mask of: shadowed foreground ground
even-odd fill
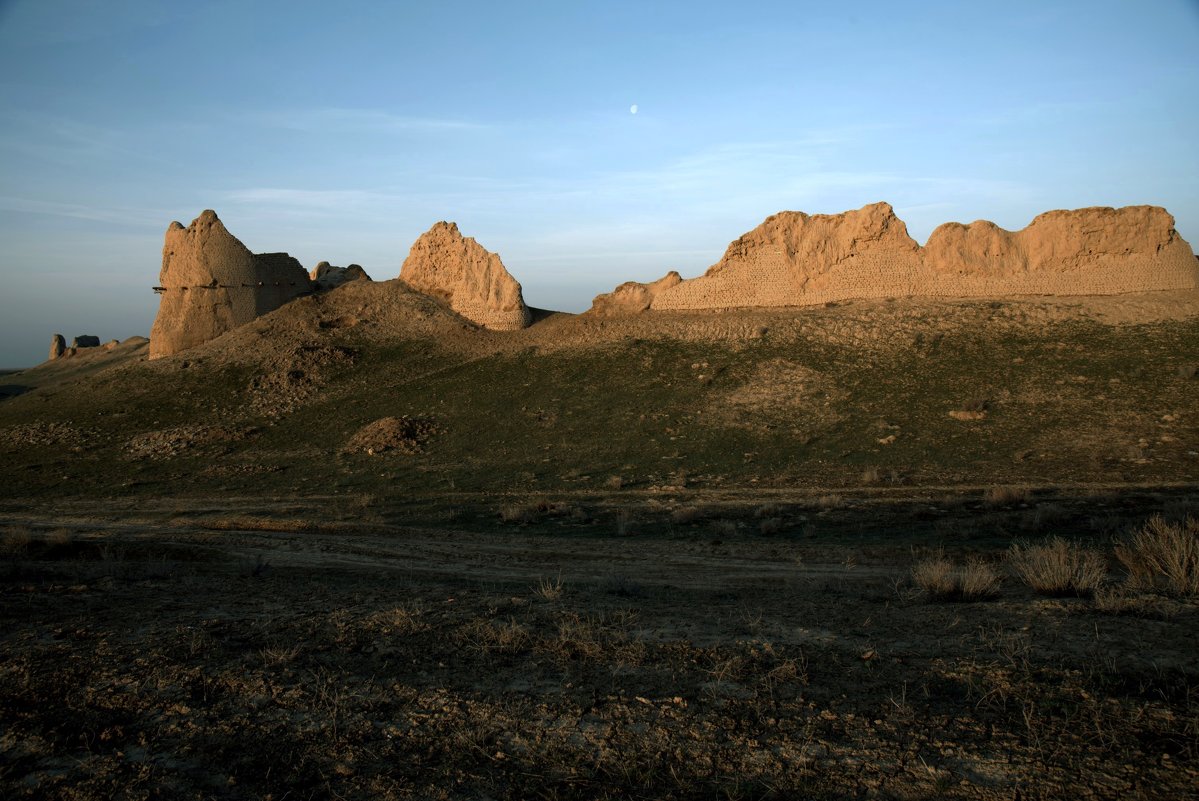
[[[1116,612],[1083,598],[1040,598],[1009,574],[997,599],[970,603],[929,603],[911,586],[910,565],[942,546],[954,560],[979,555],[1004,571],[1003,550],[1014,536],[1034,540],[1058,532],[1104,548],[1152,509],[1177,516],[1193,509],[1187,491],[1037,494],[1006,506],[985,503],[976,494],[758,499],[677,494],[674,514],[653,495],[552,498],[508,525],[491,508],[476,521],[467,497],[444,509],[445,524],[434,527],[377,522],[400,510],[355,509],[353,499],[219,498],[126,505],[65,503],[56,518],[10,504],[0,589],[0,786],[9,798],[1044,798],[1194,798],[1199,765],[1199,675],[1193,654],[1199,614],[1196,602],[1146,594]]]

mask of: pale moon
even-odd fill
[[[631,105],[629,110],[631,115],[636,115],[638,112],[638,105],[636,104],[632,104],[634,105]]]

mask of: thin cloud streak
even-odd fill
[[[249,120],[263,126],[308,133],[331,133],[340,134],[363,133],[395,133],[408,132],[417,133],[472,132],[492,130],[494,126],[468,120],[425,117],[403,115],[376,109],[361,109],[328,107],[312,109],[284,109],[249,114]]]
[[[160,210],[125,207],[104,207],[0,195],[0,210],[65,218],[78,219],[137,227],[164,228],[162,214]]]

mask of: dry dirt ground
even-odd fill
[[[877,301],[814,309],[605,318],[542,313],[525,332],[480,332],[431,300],[391,282],[307,297],[186,354],[146,363],[144,341],[3,376],[0,442],[0,798],[73,799],[750,799],[1199,799],[1199,602],[1191,595],[1128,588],[1116,548],[1156,513],[1177,523],[1199,514],[1199,298],[1193,293],[1098,299],[941,303]],[[1007,554],[1013,542],[1045,543],[1058,536],[1099,552],[1106,590],[1063,597],[1040,595],[1019,579]],[[995,597],[953,603],[924,596],[912,568],[939,554],[957,565],[986,564],[1003,580]]]
[[[1004,544],[1047,523],[1099,545],[1121,535],[1149,507],[1175,516],[1195,510],[1188,493],[1126,490],[1023,498],[1004,508],[959,495],[910,492],[894,497],[676,496],[692,514],[667,516],[654,493],[578,495],[528,510],[523,522],[459,528],[391,525],[369,499],[213,497],[155,502],[63,502],[52,516],[7,506],[0,598],[0,787],[5,798],[1189,798],[1199,786],[1199,673],[1194,652],[1199,603],[1146,595],[1115,612],[1087,599],[1039,597],[1004,570]],[[970,603],[929,602],[911,585],[910,566],[940,547],[954,560],[981,556],[1007,575],[998,598]],[[495,503],[463,495],[457,507]]]

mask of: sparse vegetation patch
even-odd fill
[[[1174,596],[1185,597],[1199,596],[1199,517],[1188,517],[1184,523],[1170,523],[1157,514],[1127,540],[1117,545],[1115,554],[1129,572],[1128,583],[1135,588],[1160,590]]]
[[[1055,537],[1046,543],[1037,544],[1017,543],[1010,548],[1008,558],[1013,569],[1027,585],[1039,594],[1058,597],[1065,596],[1091,597],[1105,580],[1107,575],[1107,559],[1101,552],[1074,542],[1070,542],[1060,537]]]

